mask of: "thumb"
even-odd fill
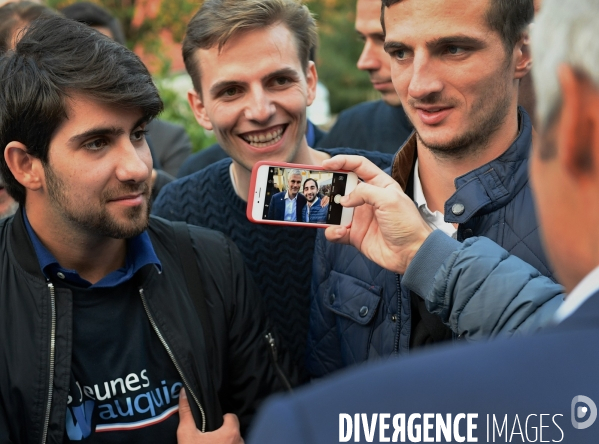
[[[179,396],[179,424],[177,432],[178,436],[181,434],[185,436],[189,436],[189,434],[195,434],[197,429],[195,423],[191,410],[189,402],[184,388],[181,388]]]

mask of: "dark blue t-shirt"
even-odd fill
[[[69,286],[73,293],[73,350],[70,387],[67,408],[65,442],[106,443],[128,443],[135,442],[176,443],[176,431],[178,424],[178,398],[181,387],[180,377],[169,356],[153,329],[142,303],[139,291],[133,281],[130,280],[114,288],[83,289]]]

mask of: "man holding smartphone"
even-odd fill
[[[246,210],[252,169],[255,163],[263,160],[315,165],[335,154],[359,152],[351,149],[315,150],[308,145],[306,138],[306,109],[312,102],[316,92],[317,76],[315,65],[310,59],[310,50],[316,46],[317,34],[315,21],[308,9],[297,0],[206,0],[189,24],[183,46],[184,60],[195,87],[187,96],[199,125],[214,132],[219,143],[230,157],[166,186],[154,203],[153,213],[162,217],[220,230],[232,238],[239,248],[254,280],[262,293],[268,313],[282,336],[305,380],[305,344],[308,328],[310,283],[316,230],[312,228],[253,224],[247,219]],[[369,152],[368,157],[384,168],[389,165],[392,156]]]
[[[394,159],[392,176],[418,208],[422,221],[439,235],[446,235],[461,242],[475,236],[487,236],[547,276],[553,277],[540,241],[527,170],[528,157],[532,141],[532,124],[525,110],[517,106],[519,81],[530,71],[528,27],[534,13],[532,0],[475,0],[465,3],[458,0],[384,0],[382,12],[386,51],[390,56],[392,79],[405,111],[415,127],[415,133],[401,148]],[[383,260],[375,245],[361,245],[373,249],[369,256],[362,255],[353,247],[328,243],[323,235],[319,235],[315,250],[311,320],[308,348],[308,366],[312,376],[322,376],[349,365],[374,359],[407,354],[412,349],[459,337],[471,340],[481,339],[501,333],[535,328],[549,320],[551,310],[535,310],[552,300],[543,298],[520,305],[506,292],[498,291],[497,297],[478,302],[477,286],[465,289],[458,301],[439,301],[444,316],[431,313],[425,295],[412,289],[402,275],[386,270],[369,259]]]

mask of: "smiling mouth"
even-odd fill
[[[265,131],[259,132],[253,132],[250,134],[239,135],[243,140],[249,144],[254,147],[261,148],[269,146],[274,144],[280,141],[285,130],[286,126],[281,125],[279,127]]]

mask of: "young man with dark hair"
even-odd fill
[[[9,193],[22,206],[15,216],[0,222],[0,310],[2,337],[0,352],[0,442],[67,442],[105,438],[114,442],[193,442],[227,435],[239,442],[239,424],[245,430],[259,401],[282,385],[270,351],[273,338],[262,311],[261,300],[247,274],[236,246],[219,233],[149,217],[152,160],[145,138],[146,125],[164,106],[146,68],[135,54],[87,26],[61,17],[53,17],[33,22],[15,48],[0,58],[0,170]]]
[[[246,210],[252,168],[256,162],[263,160],[317,165],[335,153],[359,153],[349,149],[315,150],[306,141],[306,108],[313,102],[317,81],[316,67],[310,59],[310,49],[316,45],[317,34],[315,21],[308,9],[296,0],[206,0],[189,24],[183,46],[183,54],[187,69],[193,80],[194,90],[189,92],[188,98],[198,123],[208,130],[213,130],[220,145],[231,157],[166,186],[154,204],[154,213],[167,219],[178,220],[223,231],[237,244],[264,298],[268,313],[293,353],[294,361],[303,370],[308,321],[311,262],[316,231],[311,228],[253,224],[247,220]],[[370,157],[384,167],[389,166],[390,156],[371,152]]]
[[[326,223],[328,208],[328,204],[321,205],[322,200],[319,196],[319,187],[317,181],[311,177],[305,180],[303,187],[303,193],[307,202],[303,210],[303,221],[313,223]]]
[[[533,0],[474,0],[466,3],[459,0],[412,0],[386,1],[383,10],[386,51],[390,54],[393,84],[416,131],[397,153],[392,168],[392,177],[416,204],[423,222],[439,236],[451,237],[461,242],[475,236],[486,236],[529,263],[543,274],[553,277],[540,241],[527,169],[533,131],[527,112],[517,106],[519,80],[529,72],[531,64],[527,27],[533,16]],[[414,281],[381,266],[382,257],[375,251],[363,255],[354,247],[330,243],[320,233],[315,249],[311,320],[308,348],[308,368],[313,376],[322,376],[349,365],[375,359],[406,355],[413,349],[459,337],[469,340],[480,340],[502,333],[511,334],[536,328],[551,318],[551,309],[537,310],[541,306],[555,307],[551,297],[534,299],[521,306],[505,291],[495,298],[483,299],[475,286],[464,289],[457,300],[429,299],[425,287],[415,285]],[[433,259],[422,267],[434,268],[437,262]],[[442,256],[444,250],[434,251]]]

